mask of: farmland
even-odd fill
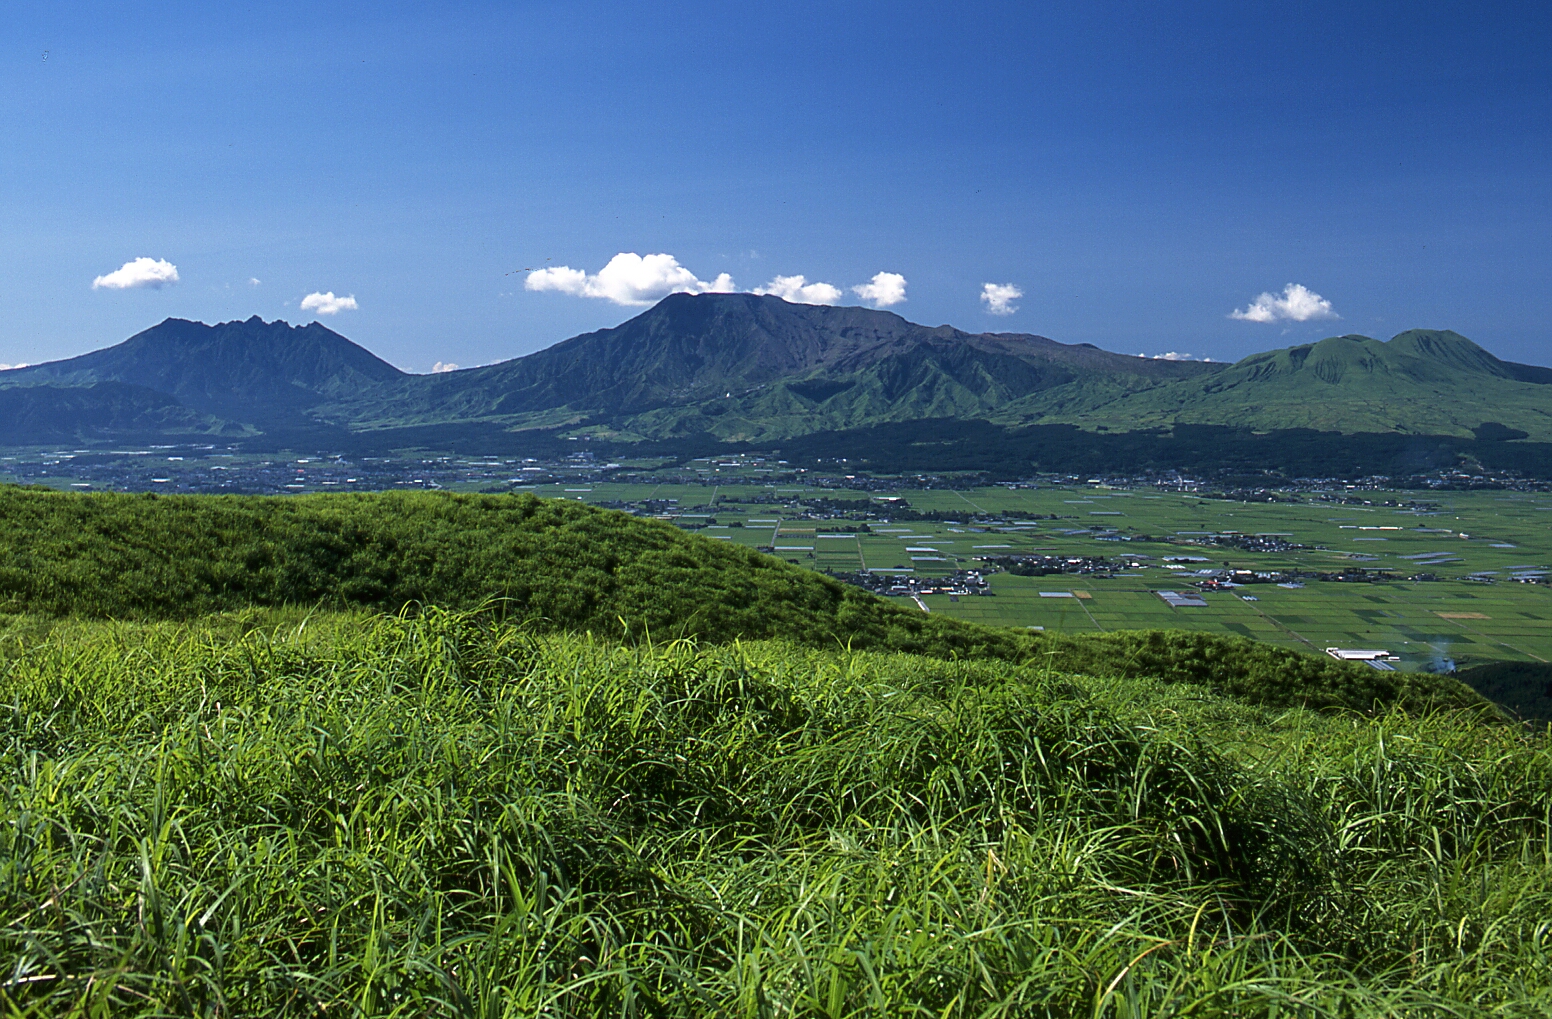
[[[1402,669],[1552,659],[1552,588],[1512,577],[1552,565],[1552,495],[1508,492],[1362,492],[1343,503],[1304,493],[1297,502],[1248,502],[1185,493],[1056,486],[872,493],[875,516],[864,533],[856,530],[864,513],[811,514],[816,500],[849,501],[871,497],[865,492],[788,485],[731,484],[538,485],[534,493],[607,504],[650,502],[662,514],[711,538],[771,549],[782,559],[837,574],[869,569],[933,578],[980,565],[978,557],[1029,555],[1128,561],[1122,569],[1025,577],[1002,571],[989,577],[993,597],[922,596],[929,611],[980,623],[1071,632],[1166,627],[1239,635],[1308,651],[1333,646],[1386,648],[1400,657]],[[1205,608],[1171,608],[1155,592],[1194,588],[1199,570],[1227,569],[1304,574],[1301,588],[1262,583],[1202,592]],[[1381,571],[1395,578],[1367,582],[1314,580],[1345,571]],[[911,515],[942,519],[897,520],[890,515],[890,496],[908,501]],[[1427,573],[1437,580],[1407,580]]]

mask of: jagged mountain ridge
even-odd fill
[[[118,344],[73,358],[11,370],[0,376],[0,384],[8,389],[43,386],[75,389],[105,383],[120,383],[167,395],[191,410],[231,422],[258,425],[310,423],[309,409],[348,393],[381,387],[409,376],[353,342],[317,323],[294,327],[282,321],[267,323],[257,317],[213,325],[171,318]]]
[[[948,326],[923,327],[891,313],[861,308],[793,304],[772,296],[677,294],[619,326],[575,337],[530,355],[485,367],[405,380],[387,401],[380,390],[328,409],[331,419],[371,428],[483,419],[536,424],[572,416],[622,418],[752,395],[781,383],[795,399],[779,409],[757,403],[751,410],[756,418],[809,409],[872,378],[884,402],[896,402],[931,380],[959,389],[954,403],[963,410],[984,411],[1030,393],[1101,375],[1127,380],[1121,387],[1153,385],[1212,369],[1202,363],[1153,361],[1114,354],[1089,345],[1065,345],[1043,337],[1014,334],[969,334]]]
[[[948,326],[926,327],[887,312],[861,308],[796,305],[771,296],[673,295],[619,326],[584,334],[529,355],[489,366],[436,375],[408,375],[317,322],[303,327],[257,319],[214,325],[170,319],[117,345],[79,357],[0,373],[0,440],[14,443],[106,439],[119,435],[319,435],[451,435],[477,425],[484,433],[564,426],[614,438],[768,440],[946,417],[1004,424],[1065,423],[1112,431],[1201,423],[1269,430],[1294,427],[1466,435],[1488,420],[1552,439],[1552,369],[1506,362],[1452,331],[1412,330],[1387,342],[1350,335],[1253,355],[1232,365],[1145,359],[1023,334],[967,333]]]

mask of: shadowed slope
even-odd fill
[[[101,382],[89,385],[65,387],[38,385],[0,389],[0,436],[35,442],[85,442],[122,437],[183,438],[239,437],[249,433],[249,428],[189,409],[166,394],[143,387],[116,382]]]

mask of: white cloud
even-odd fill
[[[851,287],[852,291],[864,300],[879,308],[895,305],[905,301],[906,279],[900,274],[880,272],[873,277],[870,283]]]
[[[432,366],[431,373],[446,373],[455,371],[459,369],[459,365],[455,363],[438,361]]]
[[[1290,283],[1285,286],[1281,297],[1268,293],[1262,293],[1244,310],[1235,309],[1231,314],[1231,318],[1261,323],[1269,323],[1279,320],[1302,322],[1317,319],[1331,319],[1341,317],[1334,312],[1330,301],[1299,284]]]
[[[1197,360],[1192,354],[1188,353],[1170,351],[1164,353],[1153,355],[1152,359],[1159,359],[1171,361],[1184,361]]]
[[[753,291],[756,295],[774,295],[790,302],[815,305],[834,305],[843,297],[842,290],[830,284],[821,282],[808,283],[803,274],[789,276],[777,276],[764,286]]]
[[[28,364],[24,362],[21,363],[9,364],[0,363],[0,371],[5,371],[23,368],[28,366]]]
[[[661,253],[644,256],[623,252],[617,254],[596,275],[566,266],[539,269],[530,273],[525,280],[525,289],[532,291],[555,291],[576,296],[605,299],[619,305],[634,306],[649,305],[672,293],[731,293],[736,288],[730,275],[724,272],[711,281],[703,281],[678,263],[672,255]]]
[[[358,310],[358,304],[354,296],[338,297],[331,291],[326,293],[312,292],[301,300],[300,307],[302,311],[314,311],[319,315],[333,316],[342,310]]]
[[[1004,284],[984,283],[979,300],[985,303],[990,314],[1003,316],[1012,314],[1019,309],[1010,302],[1024,297],[1022,290],[1013,284]]]
[[[248,284],[253,287],[260,286],[262,281],[253,277],[249,277]]]
[[[125,264],[117,270],[95,278],[92,283],[92,289],[120,289],[143,288],[159,289],[164,286],[180,282],[176,267],[165,260],[156,260],[146,257],[139,257]]]

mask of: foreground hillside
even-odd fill
[[[1482,707],[1481,698],[1453,679],[1425,674],[1387,673],[1240,639],[1193,633],[1116,633],[1070,638],[963,623],[886,600],[746,548],[706,540],[668,525],[569,502],[523,495],[375,494],[275,498],[82,494],[0,487],[0,613],[132,619],[182,619],[255,607],[361,608],[391,612],[422,604],[462,610],[481,606],[534,632],[588,632],[611,639],[785,639],[816,647],[888,650],[1020,664],[1051,659],[1060,668],[1112,676],[1150,676],[1202,684],[1263,705],[1370,708]]]
[[[0,1003],[8,1015],[483,1016],[1545,1016],[1552,1007],[1551,753],[1544,739],[1457,715],[1333,715],[1253,709],[1189,685],[1069,676],[1055,669],[766,643],[621,645],[433,610],[416,618],[252,611],[191,623],[53,622],[15,621],[0,638],[0,948]]]

